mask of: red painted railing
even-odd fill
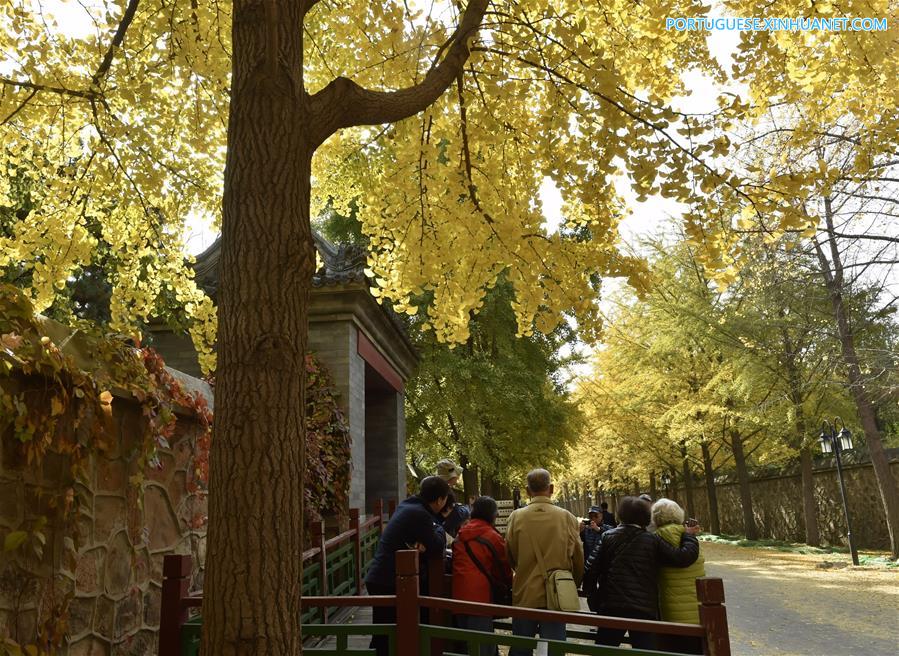
[[[328,609],[360,605],[341,603],[349,596],[328,597],[328,576],[327,565],[328,555],[348,542],[353,541],[355,583],[354,588],[357,596],[363,593],[363,574],[362,539],[376,527],[379,535],[383,531],[384,515],[384,502],[379,500],[375,502],[372,515],[363,522],[358,509],[350,509],[349,529],[332,538],[325,540],[322,522],[314,522],[310,528],[318,544],[303,552],[303,564],[318,562],[319,586],[324,594],[314,599],[342,600],[338,602],[323,604],[304,604],[304,608],[321,608],[323,621],[327,623]],[[188,555],[169,555],[164,557],[160,624],[158,652],[160,656],[179,656],[181,647],[181,627],[188,618],[188,610],[202,605],[202,597],[188,594],[193,565],[192,557]],[[383,605],[392,605],[395,598],[389,597]],[[391,514],[397,504],[390,502]]]
[[[627,619],[583,613],[561,612],[458,601],[440,596],[448,592],[440,563],[432,564],[430,574],[431,594],[423,597],[419,591],[418,553],[410,550],[396,553],[397,591],[396,596],[328,596],[306,597],[302,599],[302,608],[355,607],[373,607],[396,606],[396,656],[418,656],[420,650],[421,628],[419,610],[423,607],[431,610],[430,625],[447,625],[450,614],[475,614],[549,621],[589,627],[636,630],[658,634],[697,637],[702,639],[703,653],[709,656],[731,656],[722,580],[714,578],[700,578],[696,583],[700,609],[700,625]],[[189,607],[201,606],[201,598],[186,596],[186,577],[190,575],[180,557],[166,557],[166,578],[163,589],[162,621],[167,633],[160,632],[160,656],[180,656],[179,633]],[[431,641],[431,654],[442,656],[444,647],[438,638]]]

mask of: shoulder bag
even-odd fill
[[[546,600],[547,609],[552,610],[571,612],[580,611],[580,602],[577,587],[572,572],[564,569],[547,570],[542,553],[536,543],[532,534],[528,533],[533,548],[545,580]]]

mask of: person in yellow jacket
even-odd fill
[[[662,621],[694,624],[700,624],[698,602],[695,579],[705,576],[704,557],[700,549],[699,555],[694,563],[686,567],[660,567],[658,583],[660,612]],[[678,546],[686,529],[684,522],[685,512],[676,502],[662,497],[652,505],[652,519],[657,535],[674,547]],[[702,653],[702,643],[696,638],[686,637],[666,636],[663,649],[683,653]]]

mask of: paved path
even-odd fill
[[[899,652],[899,570],[874,570],[866,568],[818,569],[816,565],[825,560],[835,560],[841,556],[806,556],[763,549],[745,548],[703,542],[708,575],[724,578],[733,656],[896,656]]]
[[[703,542],[708,575],[724,578],[733,656],[899,656],[899,570],[847,569],[817,569],[818,562],[845,558],[840,556],[809,556]],[[371,609],[358,609],[350,622],[371,623]],[[350,639],[350,648],[367,648],[369,638]]]

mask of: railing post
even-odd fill
[[[318,561],[319,567],[320,595],[324,596],[328,596],[329,592],[327,569],[327,558],[325,541],[324,525],[322,521],[318,520],[311,523],[310,530],[317,547],[319,548]],[[327,607],[321,607],[322,624],[327,624],[328,618],[328,611]]]
[[[722,579],[716,578],[701,577],[696,580],[696,586],[699,604],[700,623],[706,632],[703,641],[704,654],[708,656],[731,656],[726,609],[724,605],[724,588]]]
[[[383,524],[384,506],[383,499],[379,499],[374,502],[373,509],[373,514],[377,517],[378,523],[378,528],[380,533],[384,532],[383,531]]]
[[[418,571],[418,552],[413,550],[404,550],[396,552],[396,641],[396,656],[418,656],[419,652],[420,620],[419,578]]]
[[[362,567],[361,544],[360,514],[358,509],[354,508],[350,510],[350,528],[353,532],[354,558],[355,590],[357,595],[362,595]]]
[[[182,603],[182,599],[188,596],[190,577],[192,570],[192,559],[190,555],[165,555],[163,566],[163,579],[161,596],[160,625],[158,645],[158,656],[179,656],[181,649],[181,627],[187,618],[187,610]]]
[[[392,517],[396,511],[397,507],[397,499],[390,499],[388,502],[388,519]]]
[[[427,558],[426,566],[428,570],[428,595],[434,597],[448,597],[448,590],[446,586],[445,565],[444,553]],[[446,611],[435,609],[428,609],[428,624],[442,626],[448,626]],[[431,656],[443,656],[444,640],[435,637],[431,642]]]

